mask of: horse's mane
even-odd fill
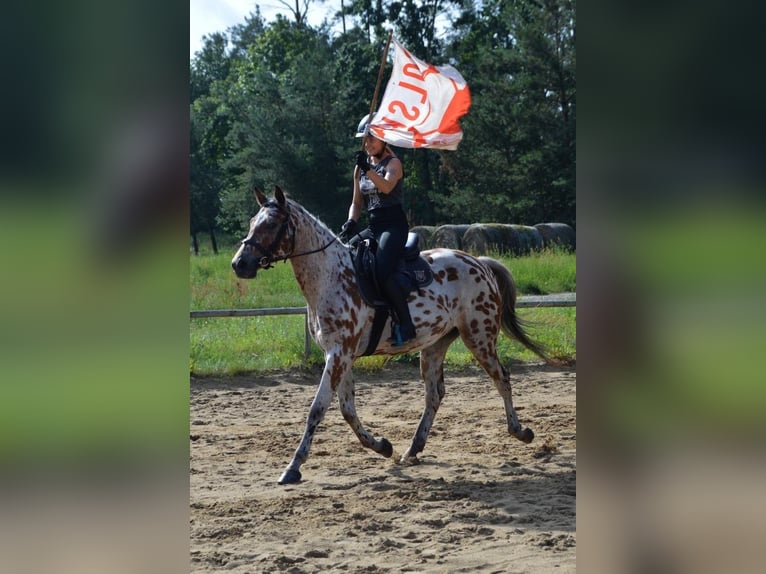
[[[320,230],[334,236],[335,234],[327,224],[326,224],[319,218],[299,203],[285,194],[287,202],[291,210],[294,210],[306,216],[308,220],[313,221]]]

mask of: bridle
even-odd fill
[[[252,238],[243,240],[240,244],[253,247],[263,254],[258,263],[260,269],[268,269],[273,268],[273,263],[280,261],[286,262],[289,259],[308,255],[320,252],[325,250],[337,240],[337,236],[320,248],[300,253],[293,253],[295,249],[295,229],[290,222],[290,211],[289,206],[285,205],[284,208],[287,215],[280,227],[274,239],[268,247],[264,247],[261,243]],[[282,256],[276,256],[275,251],[283,239],[286,233],[289,233],[291,245],[290,253]]]

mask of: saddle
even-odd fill
[[[351,243],[354,268],[360,292],[365,302],[374,307],[389,307],[388,303],[382,294],[382,290],[375,273],[376,265],[377,242],[369,229],[365,229],[352,239]],[[408,235],[403,257],[399,262],[394,276],[402,289],[405,293],[428,286],[433,280],[433,273],[429,264],[420,254],[419,243],[419,236],[411,231]]]
[[[377,241],[369,229],[365,229],[351,240],[353,266],[356,274],[358,288],[362,297],[367,303],[375,308],[375,313],[370,340],[363,356],[371,355],[376,348],[390,313],[390,304],[382,295],[382,290],[375,272],[376,264]],[[403,256],[394,272],[394,276],[405,294],[414,290],[418,290],[429,285],[433,280],[433,273],[429,264],[420,254],[419,243],[419,236],[411,231],[408,235]]]

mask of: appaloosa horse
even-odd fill
[[[248,234],[231,262],[239,278],[254,278],[259,269],[268,269],[274,261],[290,260],[298,283],[307,302],[309,329],[314,340],[325,353],[325,367],[308,416],[303,437],[292,459],[279,479],[279,485],[301,481],[300,465],[306,461],[314,434],[337,392],[341,413],[362,444],[385,457],[393,456],[393,447],[387,439],[374,437],[361,423],[355,410],[352,364],[367,348],[375,309],[365,303],[358,290],[350,250],[325,225],[296,202],[287,198],[278,186],[272,200],[256,189],[255,194],[261,208],[251,220]],[[492,379],[503,400],[510,434],[528,444],[535,434],[520,424],[512,403],[509,373],[498,361],[496,344],[500,329],[545,359],[544,351],[525,334],[515,314],[515,288],[511,274],[501,263],[486,257],[474,257],[464,252],[447,249],[433,249],[422,253],[434,271],[434,282],[409,296],[411,315],[417,330],[417,338],[397,348],[382,338],[373,354],[392,355],[420,351],[420,369],[426,392],[425,408],[411,444],[400,460],[414,460],[424,447],[437,410],[445,393],[443,363],[448,347],[459,336]]]

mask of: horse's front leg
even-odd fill
[[[393,448],[390,442],[385,438],[376,439],[369,431],[365,429],[357,415],[355,407],[355,395],[353,375],[350,369],[340,382],[337,389],[340,410],[344,419],[350,426],[362,445],[382,455],[387,458],[391,457],[393,453]]]
[[[278,480],[278,484],[290,484],[299,482],[301,478],[300,467],[308,457],[310,448],[316,429],[323,419],[334,395],[334,390],[340,381],[345,378],[351,367],[351,359],[335,353],[327,353],[326,362],[319,386],[312,402],[301,442],[295,452],[293,458]]]

